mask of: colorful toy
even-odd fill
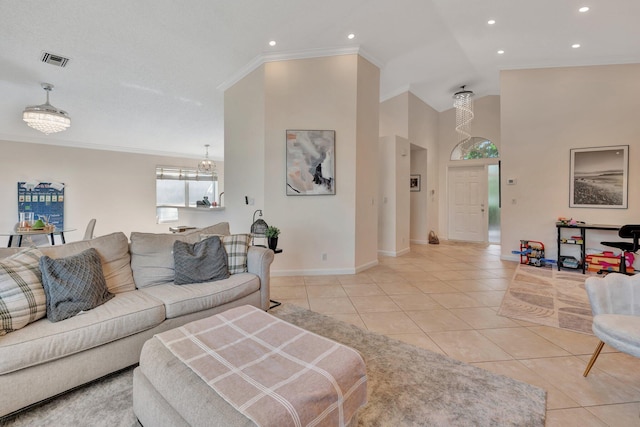
[[[520,251],[513,251],[511,253],[520,255],[520,264],[532,265],[537,267],[541,267],[550,264],[556,264],[555,260],[544,258],[544,244],[538,241],[524,240],[520,240]]]

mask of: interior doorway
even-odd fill
[[[487,221],[488,213],[486,209],[487,175],[485,165],[475,166],[449,167],[448,182],[449,239],[473,242],[485,242],[487,233]]]
[[[450,166],[448,170],[448,239],[472,242],[500,243],[500,164],[485,164],[472,166]]]

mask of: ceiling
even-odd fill
[[[640,63],[640,1],[636,0],[261,0],[116,0],[88,2],[84,0],[0,0],[0,139],[81,147],[202,158],[205,144],[211,144],[210,156],[219,160],[223,158],[223,90],[264,61],[358,52],[381,68],[381,101],[408,90],[440,112],[452,107],[452,95],[463,83],[479,97],[499,94],[499,71],[505,69],[628,63]],[[46,99],[41,82],[53,83],[50,103],[69,112],[73,124],[67,131],[47,136],[30,128],[21,120],[21,111],[28,105],[42,104]],[[44,63],[39,59],[44,51],[71,58],[65,69]],[[579,6],[590,6],[587,13],[578,12]]]

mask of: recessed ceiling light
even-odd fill
[[[497,53],[501,55],[505,53],[505,51],[503,50],[498,50]]]
[[[487,23],[490,25],[493,25],[497,22],[493,19],[490,19]]]
[[[579,12],[583,13],[589,11],[589,7],[585,6],[580,8],[579,7]]]
[[[351,33],[349,34],[348,34],[347,38],[351,40],[355,38],[355,34]]]
[[[581,46],[580,44],[576,43],[571,46],[571,47],[575,49],[580,48]]]
[[[276,41],[273,40],[269,42],[269,45],[273,47],[274,46],[276,45]]]

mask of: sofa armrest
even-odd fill
[[[271,250],[266,248],[255,246],[249,246],[247,261],[247,268],[249,273],[256,274],[260,280],[261,304],[261,308],[266,311],[270,305],[270,266],[274,259],[274,252]]]

